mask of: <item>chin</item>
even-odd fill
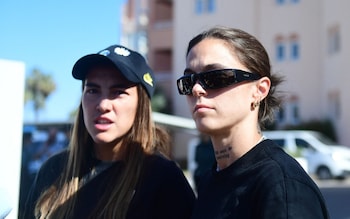
[[[211,131],[210,127],[207,126],[201,123],[196,123],[197,130],[201,132],[201,133],[205,133],[205,134]]]
[[[197,120],[196,123],[196,127],[198,131],[204,134],[210,135],[219,131],[220,129],[221,131],[221,126],[217,126],[217,125],[211,122],[207,121],[206,122],[202,120]]]
[[[99,138],[95,138],[93,139],[96,144],[106,144],[110,142],[110,141],[103,139]]]
[[[99,134],[101,135],[94,136],[93,139],[95,143],[100,144],[105,144],[110,143],[114,141],[114,137],[113,140],[111,137],[103,135]]]

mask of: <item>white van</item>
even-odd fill
[[[307,172],[312,175],[316,176],[320,179],[328,179],[335,178],[342,179],[350,173],[350,148],[345,146],[337,145],[325,136],[318,132],[301,130],[300,131],[294,130],[281,130],[277,131],[263,131],[264,135],[268,138],[275,141],[279,145],[285,149],[287,153],[288,153],[295,157],[299,157],[300,156],[305,158],[307,162]]]

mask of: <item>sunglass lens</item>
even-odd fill
[[[182,94],[187,95],[192,93],[192,89],[193,85],[191,78],[191,76],[184,76],[178,80],[178,83],[177,83],[180,94]]]
[[[204,84],[205,84],[206,88],[211,89],[216,89],[225,87],[234,83],[235,81],[234,72],[233,72],[229,70],[221,70],[219,71],[208,72],[208,73],[202,75]]]

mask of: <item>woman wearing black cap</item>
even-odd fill
[[[154,84],[153,73],[142,56],[138,53],[121,46],[114,45],[98,53],[85,56],[78,60],[73,67],[73,77],[82,81],[83,85],[82,99],[72,132],[72,137],[68,150],[52,157],[42,167],[37,176],[27,203],[24,218],[160,218],[189,218],[191,214],[195,196],[183,173],[174,162],[167,159],[169,142],[167,133],[156,127],[151,117],[152,112],[150,100],[154,90]]]

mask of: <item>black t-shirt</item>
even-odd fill
[[[146,219],[169,218],[177,219],[181,218],[185,219],[190,217],[194,205],[195,197],[194,193],[182,171],[174,162],[157,155],[150,155],[145,158],[143,168],[143,172],[129,207],[127,215],[127,219],[137,219],[142,218]],[[76,194],[77,198],[74,214],[74,218],[86,218],[96,206],[100,198],[107,192],[106,189],[116,176],[119,168],[123,168],[123,162],[115,162],[86,183]],[[22,218],[34,218],[34,206],[41,192],[54,183],[62,171],[66,161],[68,153],[64,152],[50,158],[42,167],[38,173],[27,201],[25,213]],[[100,161],[95,160],[92,165],[97,165]]]
[[[204,178],[203,178],[199,188],[198,198],[192,219],[283,219],[318,219],[329,218],[323,197],[318,187],[303,169],[296,160],[288,155],[278,146],[272,140],[265,140],[261,142],[239,159],[228,167],[218,172],[214,169]]]

